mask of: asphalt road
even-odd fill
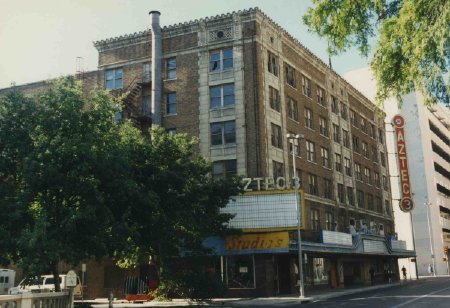
[[[389,288],[342,296],[321,301],[299,305],[289,305],[288,307],[295,307],[299,306],[307,308],[312,307],[319,307],[323,308],[332,307],[346,307],[350,308],[357,307],[374,307],[378,308],[391,307],[389,308],[405,307],[409,308],[414,307],[428,307],[426,308],[450,307],[450,277],[437,277],[435,278],[422,278],[416,281],[409,281],[399,286],[395,286]]]

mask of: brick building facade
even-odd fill
[[[387,267],[395,268],[397,258],[413,256],[413,252],[405,250],[401,242],[389,236],[395,233],[392,211],[384,127],[385,113],[371,102],[267,16],[258,9],[250,9],[162,28],[161,72],[152,71],[152,35],[150,30],[95,42],[99,55],[98,71],[82,74],[85,89],[100,87],[116,92],[128,92],[123,111],[118,117],[133,118],[144,130],[152,123],[152,84],[158,77],[162,82],[161,117],[161,126],[171,133],[180,132],[199,137],[199,153],[213,161],[213,175],[220,178],[234,173],[250,178],[263,178],[268,197],[278,192],[276,188],[289,189],[293,173],[291,150],[295,152],[296,164],[303,193],[303,245],[305,282],[308,289],[328,284],[334,287],[368,282],[370,266],[381,278]],[[298,276],[297,244],[294,227],[244,228],[249,238],[276,237],[287,233],[289,240],[285,250],[253,249],[221,250],[221,272],[230,287],[229,295],[253,296],[295,293]],[[304,135],[297,145],[291,144],[285,136],[289,133]],[[107,289],[99,284],[92,296],[105,296]],[[342,239],[349,239],[350,243],[340,244]],[[232,266],[239,269],[233,272]]]

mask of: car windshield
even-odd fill
[[[54,284],[55,282],[55,281],[53,277],[51,278],[47,278],[45,281],[46,284]],[[59,277],[59,283],[60,283],[62,282],[61,277]]]
[[[25,279],[22,280],[20,284],[22,286],[26,286],[41,285],[43,280],[42,278],[34,277],[33,278]]]

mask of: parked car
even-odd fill
[[[16,272],[14,270],[8,269],[0,269],[0,295],[3,295],[8,293],[9,288],[13,287],[14,285]]]
[[[10,288],[8,291],[8,294],[13,295],[29,292],[55,292],[55,281],[53,275],[43,275],[39,277],[35,277],[31,279],[24,279],[20,282],[18,286]],[[77,285],[74,289],[74,297],[81,297],[81,285],[80,280],[77,276]],[[66,275],[59,275],[59,281],[61,290],[67,289],[66,284]]]

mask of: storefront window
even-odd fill
[[[254,259],[253,255],[244,255],[240,256],[227,256],[227,283],[229,288],[255,288],[254,269]]]
[[[314,285],[325,284],[329,283],[328,282],[328,274],[329,276],[328,269],[328,263],[326,259],[322,258],[313,258],[313,275]]]

